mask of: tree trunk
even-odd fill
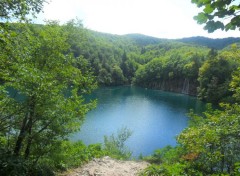
[[[31,136],[30,138],[29,136],[27,146],[25,152],[25,159],[27,159],[29,157],[30,153],[30,149],[32,142]]]
[[[27,159],[29,157],[31,144],[32,144],[32,135],[31,137],[32,130],[32,126],[33,122],[31,121],[33,120],[32,117],[34,116],[30,116],[29,123],[28,136],[27,145],[25,151],[25,159]]]
[[[28,107],[28,112],[27,112],[22,124],[22,126],[19,134],[18,137],[17,141],[15,145],[14,154],[18,156],[23,145],[23,142],[27,134],[27,132],[29,136],[28,139],[27,147],[25,153],[25,158],[27,152],[27,158],[30,152],[31,141],[31,133],[32,129],[33,119],[35,112],[35,97],[33,96],[32,98],[31,96]]]
[[[35,99],[34,95],[31,99],[30,106],[29,111],[30,109],[30,114],[28,123],[27,127],[29,128],[27,128],[28,136],[27,145],[25,151],[25,158],[28,158],[30,153],[30,149],[32,142],[32,133],[33,119],[35,115]]]
[[[21,129],[17,139],[17,141],[15,145],[14,154],[18,156],[20,151],[22,147],[22,143],[26,135],[26,128],[28,116],[28,113],[27,113],[22,123]]]

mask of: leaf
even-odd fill
[[[240,6],[234,5],[232,5],[232,7],[231,5],[229,9],[231,10],[231,9],[235,11],[238,10],[240,10]]]
[[[235,16],[235,17],[231,19],[231,24],[236,26],[239,27],[240,25],[240,16]]]
[[[206,6],[203,11],[208,14],[210,14],[214,11],[214,7],[213,9],[212,6],[209,4],[207,5]]]
[[[209,33],[211,33],[218,29],[224,30],[224,24],[223,23],[219,21],[216,22],[212,20],[210,21],[208,21],[205,26],[204,28],[206,31],[207,29]]]
[[[229,23],[225,26],[225,29],[226,31],[231,30],[235,30],[236,29],[236,25],[235,27],[231,22]]]
[[[204,13],[202,12],[200,13],[196,16],[194,16],[194,20],[198,20],[196,21],[200,24],[206,23],[208,19],[207,15]]]

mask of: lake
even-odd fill
[[[73,136],[73,140],[82,140],[85,144],[102,143],[104,135],[110,135],[115,132],[115,135],[120,128],[125,127],[133,131],[133,133],[126,143],[128,147],[133,153],[133,157],[137,157],[141,154],[145,156],[152,154],[156,149],[164,147],[168,145],[175,146],[176,142],[175,138],[188,124],[188,119],[187,114],[191,108],[198,113],[202,112],[204,110],[205,104],[194,97],[181,94],[166,92],[158,90],[144,89],[145,88],[126,86],[122,86],[118,87],[114,87],[100,88],[93,92],[87,99],[98,98],[98,103],[97,108],[91,111],[87,114],[86,119],[79,132]]]

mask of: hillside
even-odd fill
[[[153,45],[162,43],[167,42],[180,42],[193,45],[197,45],[206,46],[206,47],[220,50],[226,47],[231,44],[240,42],[240,38],[229,37],[229,38],[214,39],[200,36],[195,36],[186,38],[178,39],[163,39],[145,35],[139,34],[126,34],[128,35],[123,35],[125,36],[129,39],[130,39],[138,45],[140,46]]]
[[[226,51],[232,52],[230,47],[226,47],[239,40],[237,39],[228,38],[219,40],[200,37],[193,37],[180,40],[161,39],[149,36],[139,34],[117,35],[102,33],[82,28],[75,28],[73,23],[62,27],[67,28],[72,30],[69,41],[70,47],[75,57],[79,57],[83,56],[88,65],[97,79],[98,84],[102,86],[108,86],[127,85],[131,84],[147,88],[151,88],[197,96],[201,99],[216,103],[226,97],[231,96],[231,93],[225,85],[227,80],[231,79],[230,75],[236,68],[236,63],[229,62],[228,55],[222,55],[222,50],[210,52],[210,46],[215,45],[218,49],[224,46]],[[223,76],[217,71],[208,76],[207,72],[213,72],[210,70],[217,69],[216,66],[222,71],[222,65],[229,65],[228,69],[223,69],[227,72]],[[222,87],[219,91],[212,92],[209,85],[216,86],[215,84]],[[210,68],[199,75],[199,69],[204,70],[205,65],[209,65],[214,68]],[[218,52],[221,56],[222,60],[217,59]],[[221,79],[221,81],[212,81],[213,78]],[[212,63],[213,56],[217,60]],[[215,96],[217,92],[220,94]]]
[[[218,39],[213,39],[205,37],[198,36],[196,37],[192,37],[179,39],[175,40],[181,42],[185,43],[198,45],[205,46],[206,46],[210,48],[219,49],[219,50],[224,48],[231,44],[240,42],[240,38],[233,38],[233,37]]]
[[[154,37],[141,34],[125,34],[127,35],[123,35],[127,38],[131,40],[137,44],[137,45],[142,46],[152,45],[162,43],[170,40],[168,39],[162,39]]]

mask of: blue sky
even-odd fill
[[[197,14],[200,10],[193,4],[191,4],[191,0],[51,0],[50,3],[45,5],[43,14],[38,15],[36,22],[39,23],[43,23],[43,20],[58,20],[62,23],[75,18],[82,20],[85,27],[96,31],[114,34],[120,34],[118,35],[133,33],[139,33],[161,38],[179,38],[195,36],[204,36],[213,38],[236,37],[240,37],[240,31],[231,31],[225,32],[220,30],[210,34],[203,30],[203,26],[198,24],[193,20],[193,16]]]

